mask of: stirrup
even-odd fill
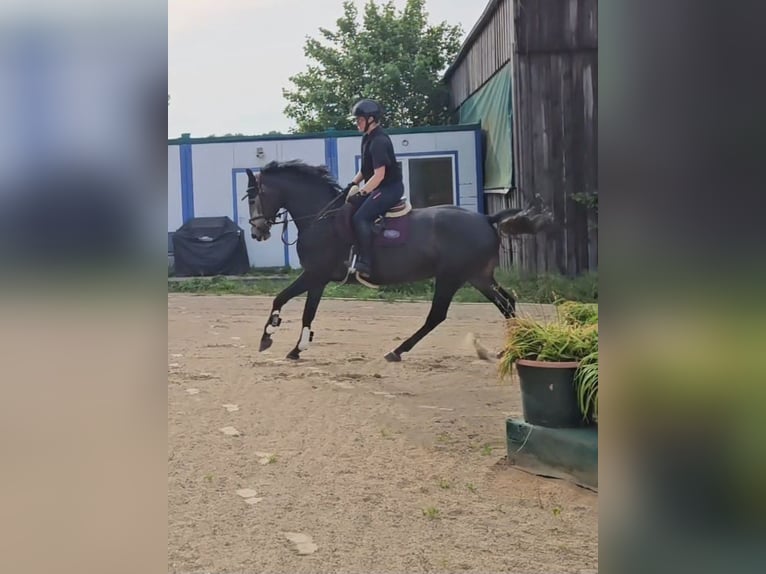
[[[357,273],[358,271],[357,264],[360,258],[358,254],[354,253],[352,254],[351,260],[348,266],[348,269],[351,274]]]
[[[359,256],[355,253],[352,257],[351,261],[348,268],[351,274],[359,273],[359,268],[358,270],[357,264],[359,260]],[[372,267],[368,264],[367,268],[368,270],[367,276],[372,275]]]

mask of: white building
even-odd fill
[[[246,168],[256,171],[272,161],[300,160],[313,165],[327,165],[342,187],[349,182],[359,168],[361,135],[355,132],[327,132],[316,134],[191,138],[188,134],[168,142],[168,230],[169,234],[193,217],[228,216],[244,230],[251,267],[300,267],[295,246],[287,246],[280,239],[281,225],[268,241],[258,243],[250,237],[247,204],[241,200],[247,186]],[[387,129],[402,168],[406,196],[415,207],[440,204],[454,204],[473,211],[484,212],[482,172],[482,138],[479,124],[401,129]],[[288,242],[294,242],[296,230],[292,222],[288,227]]]

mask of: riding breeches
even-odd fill
[[[363,255],[370,256],[372,238],[372,222],[380,215],[384,214],[398,203],[404,195],[404,188],[402,183],[395,183],[378,186],[364,201],[353,216],[353,222]]]

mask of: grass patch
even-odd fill
[[[559,315],[563,322],[569,325],[590,325],[598,323],[598,305],[595,303],[587,303],[572,301],[565,301],[557,305]]]
[[[427,517],[429,520],[434,520],[440,518],[440,510],[434,507],[429,507],[422,510],[423,514],[423,515]]]
[[[519,273],[497,270],[496,279],[521,302],[534,303],[553,303],[563,300],[595,303],[598,298],[598,282],[596,273],[591,273],[572,278],[556,275],[540,275],[536,277],[521,277]],[[272,273],[256,272],[235,280],[223,277],[195,278],[168,282],[168,292],[202,294],[276,295],[299,276],[299,271],[291,270],[276,276]],[[361,285],[329,283],[325,290],[324,297],[390,301],[399,300],[432,300],[434,292],[433,280],[417,282],[371,289]],[[472,286],[463,286],[454,297],[455,302],[489,302]]]
[[[443,432],[438,434],[435,438],[436,443],[441,444],[439,445],[449,446],[457,444],[460,440],[458,438],[453,436],[446,432]]]

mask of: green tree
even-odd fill
[[[392,1],[380,6],[370,0],[365,5],[362,26],[358,26],[358,12],[353,2],[348,0],[343,3],[344,15],[336,21],[337,30],[319,29],[324,42],[308,37],[303,52],[312,62],[305,71],[289,78],[296,88],[282,90],[288,103],[284,113],[298,124],[294,132],[321,131],[327,129],[354,129],[348,118],[352,103],[359,98],[374,98],[382,104],[386,112],[383,124],[404,127],[446,124],[449,120],[449,88],[441,82],[441,74],[454,59],[460,47],[461,27],[448,25],[444,22],[434,26],[428,24],[424,0],[408,0],[402,11],[396,11]]]

